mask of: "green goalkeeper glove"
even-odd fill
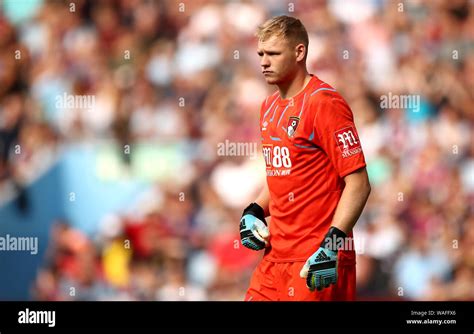
[[[269,231],[264,217],[264,210],[257,203],[252,203],[245,209],[242,215],[240,222],[240,235],[242,244],[246,247],[255,250],[261,250],[265,248],[268,244]]]
[[[310,291],[318,290],[319,291],[330,286],[332,284],[336,284],[337,280],[338,256],[338,252],[337,245],[342,238],[346,238],[346,234],[337,228],[332,226],[327,233],[318,250],[307,260],[300,273],[300,278],[306,278],[306,284]]]

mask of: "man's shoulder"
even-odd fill
[[[271,106],[275,104],[275,103],[278,99],[279,95],[279,91],[277,89],[276,91],[266,97],[262,102],[261,107],[261,111],[264,111],[271,107]]]
[[[322,109],[330,109],[335,106],[342,104],[347,106],[347,103],[343,97],[334,87],[327,83],[323,81],[318,79],[318,81],[311,89],[308,94],[308,102],[311,108]]]
[[[315,103],[326,102],[334,98],[340,97],[340,95],[335,88],[331,85],[323,81],[318,78],[317,77],[314,83],[308,93],[308,97],[310,102]]]

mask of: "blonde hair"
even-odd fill
[[[299,19],[285,15],[281,15],[268,20],[258,27],[255,35],[259,40],[264,41],[274,36],[284,38],[294,45],[301,43],[305,45],[306,51],[308,48],[309,40],[307,31],[302,23]]]

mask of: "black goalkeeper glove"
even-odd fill
[[[261,250],[265,248],[268,244],[269,230],[266,223],[264,215],[264,210],[257,203],[252,203],[244,210],[240,222],[240,235],[242,244],[246,247],[255,250]]]

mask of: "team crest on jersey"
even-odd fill
[[[295,133],[299,123],[300,122],[300,118],[295,116],[290,116],[288,122],[287,129],[287,133],[288,137],[293,137],[294,133]]]

